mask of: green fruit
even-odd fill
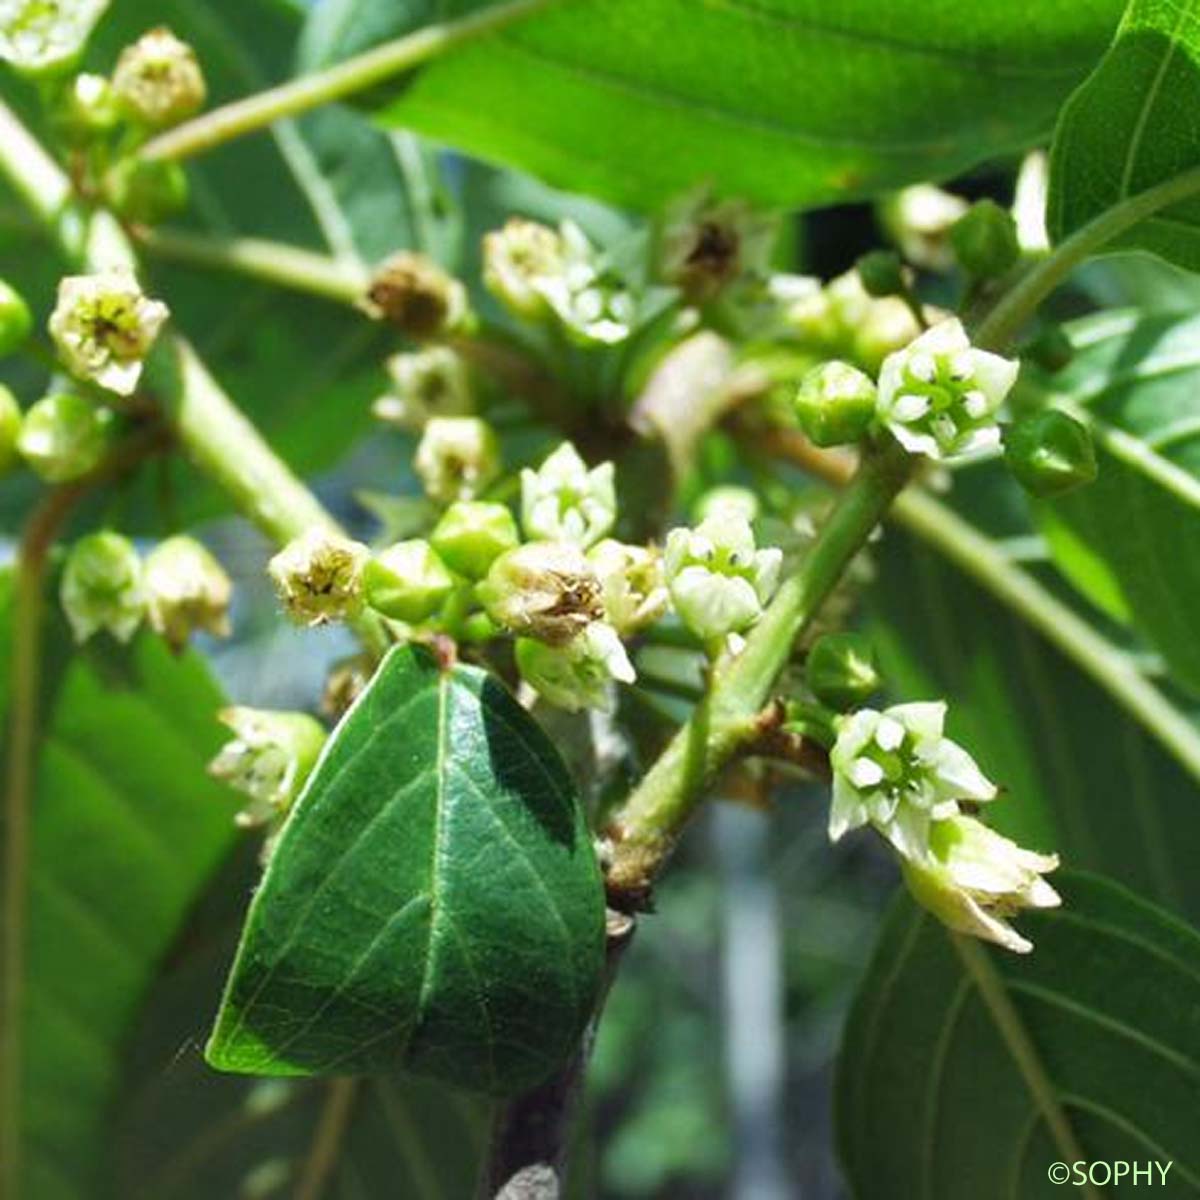
[[[1044,498],[1058,496],[1093,481],[1097,474],[1097,462],[1090,432],[1081,422],[1058,409],[1050,408],[1019,420],[1005,432],[1005,459],[1009,468],[1023,487],[1033,495]]]

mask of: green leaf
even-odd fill
[[[1032,954],[1018,957],[950,934],[905,898],[893,909],[845,1030],[835,1103],[839,1152],[853,1192],[861,1200],[900,1196],[961,1197],[965,1179],[977,1200],[1054,1198],[1064,1191],[1047,1176],[1051,1163],[1170,1162],[1165,1186],[1155,1170],[1152,1183],[1169,1197],[1200,1196],[1200,1145],[1195,1137],[1195,1115],[1200,1107],[1200,939],[1196,932],[1111,882],[1072,874],[1055,879],[1064,907],[1021,917],[1036,946]]]
[[[1195,400],[1200,381],[1200,321],[1197,317],[1127,313],[1104,313],[1072,324],[1068,331],[1078,353],[1066,370],[1047,378],[1030,372],[1027,385],[1037,402],[1064,401],[1086,419],[1096,439],[1100,469],[1096,483],[1036,508],[1053,554],[1066,575],[1113,617],[1126,619],[1162,653],[1173,676],[1193,691],[1200,691],[1200,609],[1188,599],[1200,592],[1200,413]]]
[[[23,1066],[19,1137],[23,1146],[20,1194],[42,1200],[88,1195],[106,1150],[108,1110],[121,1075],[122,1046],[140,1002],[195,896],[226,852],[234,835],[232,798],[204,772],[222,737],[213,716],[222,700],[199,659],[190,653],[176,660],[159,639],[145,636],[127,650],[96,641],[84,651],[48,666],[31,810],[22,1002],[17,1030]],[[69,634],[56,619],[47,640],[65,648]],[[7,653],[11,636],[5,583],[3,645]]]
[[[1045,135],[1062,100],[1101,54],[1120,13],[1116,0],[1056,0],[1022,8],[1002,0],[982,0],[969,6],[945,0],[904,7],[878,0],[835,9],[817,0],[576,0],[558,5],[438,59],[399,85],[373,93],[368,101],[385,123],[418,131],[487,159],[529,169],[548,182],[636,208],[650,208],[706,178],[717,181],[722,191],[773,206],[793,206],[868,196],[917,180],[947,177],[985,158],[1029,145]],[[383,0],[326,0],[314,9],[304,39],[303,67],[327,64],[429,22],[487,4],[388,3]]]
[[[1112,46],[1100,64],[1064,107],[1052,147],[1047,225],[1055,242],[1125,200],[1200,164],[1200,150],[1189,122],[1179,117],[1200,107],[1200,4],[1193,0],[1132,0]],[[1192,198],[1157,212],[1111,242],[1109,248],[1138,246],[1191,269],[1200,269],[1200,198]]]
[[[327,1074],[402,1067],[473,1091],[501,1094],[537,1082],[571,1053],[595,1004],[603,963],[604,907],[602,886],[587,827],[568,774],[548,740],[497,680],[474,667],[441,668],[426,650],[408,647],[394,649],[331,740],[283,832],[254,901],[207,1056],[220,1069],[262,1074]]]
[[[1058,851],[1069,866],[1103,872],[1151,899],[1193,919],[1200,915],[1200,881],[1193,867],[1200,849],[1196,783],[1111,698],[1006,608],[991,599],[962,574],[904,536],[890,534],[879,549],[880,585],[872,589],[869,626],[894,694],[904,700],[946,698],[950,704],[948,731],[975,755],[988,776],[1004,786],[1005,795],[988,809],[995,827],[1035,850]]]

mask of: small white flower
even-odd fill
[[[562,268],[556,273],[539,277],[535,285],[569,337],[585,346],[617,344],[629,336],[637,316],[637,303],[619,275],[603,263],[581,229],[571,221],[563,221],[559,230],[563,260]]]
[[[430,346],[414,352],[395,354],[387,360],[386,366],[392,385],[388,392],[375,400],[371,411],[378,419],[406,430],[420,431],[432,418],[470,415],[473,410],[471,387],[466,365],[456,352],[445,346]]]
[[[613,463],[605,462],[590,470],[571,443],[563,442],[535,471],[526,467],[521,473],[522,525],[526,536],[531,539],[568,542],[586,549],[603,537],[614,525],[617,509]]]
[[[94,27],[108,6],[110,0],[0,0],[0,57],[18,69],[34,73],[62,68],[72,63],[80,54]]]
[[[514,313],[526,320],[540,320],[549,310],[548,289],[553,279],[565,272],[565,250],[562,235],[557,231],[539,223],[519,218],[510,218],[501,230],[490,232],[483,237],[483,278],[487,288]]]
[[[614,682],[633,683],[637,676],[618,634],[610,625],[594,621],[566,645],[553,646],[540,641],[523,639],[516,645],[516,658],[522,677],[547,702],[570,711],[588,708],[609,712],[615,707]]]
[[[864,708],[840,720],[837,739],[829,757],[834,777],[829,833],[834,842],[848,831],[870,823],[881,832],[907,861],[928,861],[930,823],[958,815],[958,800],[989,801],[998,793],[965,749],[943,735],[946,706],[942,701],[895,705],[883,711]]]
[[[657,620],[666,610],[670,599],[665,586],[661,558],[656,549],[627,544],[610,538],[602,540],[590,550],[588,557],[601,583],[606,620],[622,635],[628,635]]]
[[[415,470],[430,497],[443,504],[472,499],[497,477],[500,469],[500,448],[495,433],[485,421],[475,417],[434,417],[427,422],[413,461]]]
[[[114,269],[91,275],[65,277],[59,284],[56,306],[47,325],[64,365],[75,375],[121,395],[130,395],[137,386],[145,358],[169,314],[166,304],[145,296],[132,273],[125,269]]]
[[[228,613],[233,583],[209,550],[193,538],[181,535],[164,540],[146,556],[144,574],[150,624],[177,651],[181,650],[194,631],[201,630],[216,636],[227,636],[231,633]]]
[[[72,548],[64,567],[60,588],[60,599],[76,642],[83,643],[99,630],[106,630],[120,642],[128,642],[137,630],[146,612],[146,597],[141,559],[129,538],[111,531],[99,531],[81,538]]]
[[[1020,364],[972,346],[959,320],[951,318],[936,325],[903,349],[888,355],[880,371],[877,415],[906,449],[938,460],[992,447],[999,443],[1000,431],[994,416],[1015,382]]]
[[[668,534],[664,557],[667,585],[676,611],[689,629],[706,641],[743,631],[758,619],[777,584],[783,554],[778,548],[757,549],[750,523],[733,511],[724,509],[703,520],[694,530],[679,527]]]
[[[904,876],[913,896],[950,928],[993,942],[1020,954],[1032,950],[1032,943],[1016,932],[1006,919],[1023,909],[1056,907],[1062,902],[1057,892],[1041,876],[1058,867],[1058,857],[1027,851],[974,818],[960,815],[933,823],[929,836],[929,857],[923,862],[903,861]]]
[[[159,27],[146,33],[134,43],[124,49],[118,59],[112,81],[113,91],[123,108],[136,119],[154,127],[161,127],[177,123],[193,114],[203,105],[206,98],[206,84],[194,50],[165,27]]]
[[[366,545],[315,525],[288,544],[269,561],[268,572],[288,615],[299,624],[317,625],[354,616],[363,604],[363,573],[371,554]]]

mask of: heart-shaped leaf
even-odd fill
[[[471,666],[442,669],[427,650],[405,646],[392,651],[333,737],[284,829],[253,903],[207,1057],[216,1068],[259,1074],[337,1074],[400,1066],[475,1091],[502,1095],[538,1081],[570,1054],[595,1004],[603,964],[604,918],[603,888],[588,829],[568,774],[548,739],[495,678]]]

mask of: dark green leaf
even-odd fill
[[[1200,590],[1200,407],[1196,400],[1200,379],[1200,321],[1196,317],[1106,313],[1077,322],[1068,329],[1078,354],[1066,370],[1048,378],[1030,374],[1028,381],[1040,400],[1064,400],[1084,416],[1097,443],[1100,471],[1095,483],[1037,508],[1047,539],[1060,566],[1082,591],[1116,618],[1127,618],[1162,653],[1174,677],[1193,690],[1200,690],[1200,607],[1188,600]]]
[[[1061,239],[1115,205],[1200,164],[1200,150],[1191,121],[1180,117],[1200,107],[1200,5],[1194,0],[1132,0],[1111,50],[1063,109],[1053,146],[1047,220],[1052,239]],[[1147,249],[1190,269],[1200,268],[1200,199],[1189,199],[1148,217],[1110,245]]]
[[[328,1074],[401,1067],[479,1092],[504,1093],[542,1078],[571,1052],[595,1003],[603,959],[604,909],[602,885],[588,830],[567,772],[548,740],[496,679],[473,667],[442,670],[427,650],[409,647],[393,650],[336,733],[286,825],[252,907],[207,1058],[218,1068],[260,1074]]]
[[[18,1037],[23,1061],[21,1125],[23,1195],[38,1200],[67,1200],[89,1192],[107,1145],[106,1118],[121,1071],[121,1047],[142,997],[197,893],[232,843],[234,807],[230,795],[208,778],[204,767],[222,739],[213,715],[222,701],[197,657],[173,658],[159,639],[146,636],[125,651],[98,642],[47,671],[48,689],[42,698],[44,735],[38,746],[29,851],[25,965]],[[52,640],[65,647],[69,634],[57,620],[52,623]],[[7,622],[2,636],[5,652],[12,632]]]
[[[1157,1162],[1168,1169],[1165,1186],[1154,1170],[1155,1195],[1200,1196],[1200,1147],[1195,1136],[1195,1114],[1200,1108],[1200,940],[1195,931],[1108,881],[1079,875],[1056,879],[1064,907],[1021,918],[1036,947],[1023,957],[955,938],[905,898],[893,910],[845,1031],[836,1099],[839,1151],[854,1194],[861,1200],[915,1197],[1040,1200],[1064,1193],[1047,1175],[1051,1163]]]
[[[993,0],[968,5],[942,0],[909,7],[875,1],[837,9],[817,0],[572,0],[440,58],[410,80],[370,98],[384,122],[431,135],[485,158],[527,168],[557,185],[637,208],[650,208],[702,180],[715,180],[723,191],[779,207],[872,195],[912,181],[952,174],[986,157],[1028,145],[1046,133],[1062,100],[1100,55],[1120,12],[1114,0],[1047,0],[1031,8]],[[385,3],[380,0],[325,0],[313,12],[304,40],[304,67],[329,63],[390,37],[486,4]]]
[[[1069,866],[1102,871],[1167,907],[1193,918],[1200,914],[1200,882],[1192,865],[1200,853],[1200,826],[1196,823],[1197,787],[1191,778],[1107,695],[1015,616],[930,552],[895,534],[881,546],[881,585],[873,589],[870,627],[895,696],[907,700],[945,698],[950,702],[949,730],[975,754],[987,774],[1007,790],[988,812],[995,826],[1034,849],[1058,851]]]

